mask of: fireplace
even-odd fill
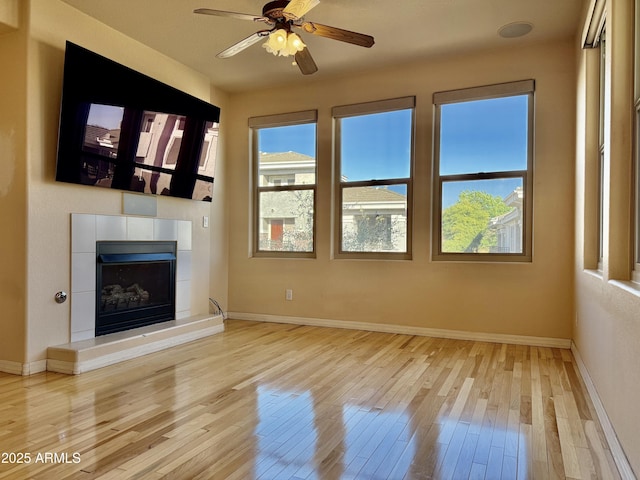
[[[97,241],[96,246],[96,312],[95,335],[98,336],[167,321],[175,318],[176,241]]]

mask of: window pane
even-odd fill
[[[316,127],[315,123],[298,125],[258,129],[258,150],[259,186],[288,185],[305,185],[314,184],[316,167],[315,156],[316,145],[315,141]]]
[[[343,188],[342,208],[342,251],[349,252],[407,252],[407,185],[395,185],[386,187],[349,187]]]
[[[314,190],[297,190],[293,191],[259,192],[259,251],[306,252],[313,252],[313,246]]]
[[[453,182],[442,182],[442,210],[441,241],[443,253],[522,253],[524,191],[522,178]]]
[[[450,175],[470,173],[527,170],[528,95],[514,96],[441,105],[440,134],[440,175]]]
[[[411,153],[412,109],[373,114],[339,118],[341,150],[340,156],[341,168],[341,174],[343,181],[352,181],[409,178],[410,174]]]

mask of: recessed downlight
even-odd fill
[[[504,25],[498,29],[498,33],[501,37],[506,38],[515,38],[524,36],[531,32],[533,28],[533,24],[527,22],[519,21]]]

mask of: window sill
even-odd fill
[[[623,290],[639,298],[640,298],[640,284],[632,281],[610,280],[608,283],[613,286]]]
[[[398,253],[354,252],[340,252],[333,255],[333,260],[358,260],[381,261],[411,261],[413,256],[409,253]]]
[[[602,270],[596,269],[584,269],[583,272],[588,275],[599,279],[602,280],[604,279],[603,272]]]
[[[511,255],[489,254],[450,253],[448,254],[434,254],[431,261],[438,262],[461,263],[466,263],[509,264],[533,264],[532,257],[528,255],[513,254]]]
[[[251,256],[251,258],[270,259],[316,259],[316,254],[313,252],[308,253],[306,252],[269,252],[261,251],[259,252],[254,252]]]

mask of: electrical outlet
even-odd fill
[[[288,301],[292,301],[293,299],[293,290],[291,289],[286,289],[285,292],[285,299]]]

